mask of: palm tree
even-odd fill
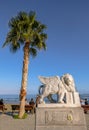
[[[24,12],[19,12],[17,16],[13,17],[12,18],[9,22],[9,26],[10,30],[7,35],[5,42],[3,45],[3,47],[7,45],[11,46],[10,47],[10,50],[14,52],[16,52],[19,48],[20,50],[21,45],[23,45],[24,56],[23,59],[22,77],[22,78],[20,94],[20,105],[19,118],[22,118],[23,114],[24,116],[25,110],[25,102],[27,90],[27,81],[28,73],[29,57],[30,55],[35,56],[37,55],[37,51],[43,49],[45,50],[46,49],[46,45],[45,40],[47,39],[47,35],[48,34],[44,33],[44,29],[46,29],[46,26],[37,20],[36,19],[36,13],[33,11],[32,11],[28,13]]]

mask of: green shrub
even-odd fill
[[[16,119],[23,119],[27,118],[27,113],[24,113],[24,114],[22,118],[19,118],[19,115],[13,115],[13,118]]]

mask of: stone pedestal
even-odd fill
[[[65,106],[67,105],[63,106],[60,104],[56,104],[56,107],[55,104],[44,104],[45,105],[39,104],[38,108],[36,110],[36,130],[87,130],[86,125],[85,116],[82,108],[80,107],[67,107]],[[52,105],[52,107],[50,106]]]

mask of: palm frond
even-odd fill
[[[34,58],[37,54],[37,50],[34,48],[32,46],[29,50],[30,53]]]
[[[20,44],[18,43],[14,43],[14,45],[10,44],[10,51],[14,53],[19,49],[20,49]]]
[[[34,11],[30,11],[29,15],[28,13],[29,17],[30,24],[31,26],[34,22],[36,18],[36,13]]]

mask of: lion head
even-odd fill
[[[65,87],[69,92],[70,89],[71,92],[75,91],[75,85],[74,80],[72,76],[73,75],[68,74],[64,74],[61,78],[62,81]]]

